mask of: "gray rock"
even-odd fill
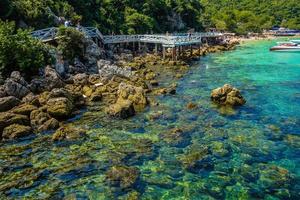
[[[51,66],[47,66],[45,69],[45,76],[46,88],[47,90],[51,90],[55,88],[59,88],[64,87],[65,84],[61,77],[56,71],[55,69],[51,68]]]
[[[5,91],[9,96],[14,96],[18,98],[22,98],[28,94],[29,92],[30,94],[30,90],[27,83],[18,71],[14,71],[13,73],[12,71],[10,78],[9,78],[6,80],[4,85]]]
[[[9,97],[4,97],[0,98],[0,112],[4,112],[7,111],[20,104],[20,100],[13,96],[7,96]]]
[[[134,75],[132,71],[129,69],[121,68],[116,65],[112,64],[107,64],[111,62],[107,61],[99,60],[97,64],[98,66],[99,73],[101,76],[108,77],[115,75],[121,76],[128,77],[128,78],[133,76]]]

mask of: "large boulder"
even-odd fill
[[[49,114],[44,112],[41,110],[35,110],[31,112],[30,117],[30,121],[31,125],[35,130],[40,131],[53,130],[58,128],[59,127],[59,123],[56,119],[52,118]]]
[[[73,103],[67,98],[63,97],[59,97],[57,98],[52,98],[48,100],[46,105],[47,109],[47,112],[53,117],[57,119],[62,119],[67,118],[71,115],[73,108]]]
[[[27,95],[29,93],[30,93],[29,87],[27,83],[18,71],[14,71],[13,73],[12,71],[10,78],[9,78],[6,80],[4,85],[6,94],[10,95],[8,96],[13,96],[18,98],[20,99]]]
[[[142,87],[136,87],[125,83],[121,83],[119,86],[118,91],[118,101],[121,100],[130,100],[133,104],[135,111],[140,111],[144,109],[148,104],[148,100]]]
[[[216,103],[222,105],[238,106],[243,105],[247,102],[246,101],[241,94],[239,90],[235,88],[228,84],[223,85],[225,86],[216,89],[212,91],[211,96],[211,100]]]
[[[115,118],[126,119],[130,117],[135,115],[135,110],[133,104],[130,100],[118,100],[116,103],[108,107],[108,110],[107,108],[106,113],[110,116]]]
[[[60,88],[64,86],[65,84],[61,77],[56,71],[56,70],[51,67],[52,66],[47,66],[45,69],[45,76],[46,88],[48,91],[53,89],[54,88]]]
[[[13,96],[7,96],[9,97],[4,97],[0,98],[0,112],[4,112],[7,111],[20,104],[20,100]]]
[[[30,126],[26,126],[17,124],[13,124],[9,126],[5,128],[4,128],[3,132],[2,137],[4,140],[9,140],[19,138],[26,136],[28,136],[31,132],[32,130]]]

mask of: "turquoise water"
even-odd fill
[[[13,143],[0,144],[0,199],[12,198],[47,199],[136,199],[193,199],[299,199],[300,193],[300,53],[279,53],[269,52],[269,47],[275,44],[274,40],[244,43],[235,51],[212,54],[200,59],[178,83],[177,95],[158,97],[159,106],[153,107],[128,120],[119,121],[109,119],[95,108],[82,115],[80,119],[73,122],[73,126],[88,128],[88,138],[73,142],[54,143],[50,141],[51,133],[46,133]],[[228,108],[218,108],[210,102],[210,90],[229,83],[240,89],[247,102],[245,106],[233,110]],[[113,166],[130,166],[139,171],[139,176],[129,186],[124,188],[119,184],[111,184],[107,177],[107,173]],[[190,102],[197,104],[197,108],[190,110],[185,107]]]

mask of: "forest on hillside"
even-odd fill
[[[216,28],[220,30],[235,32],[239,34],[244,34],[248,32],[260,32],[273,26],[284,26],[293,29],[300,29],[300,7],[299,0],[143,0],[145,1],[137,0],[0,0],[0,19],[6,20],[16,21],[19,27],[26,27],[41,28],[56,25],[56,18],[60,16],[76,21],[80,20],[83,25],[90,26],[96,26],[105,34],[115,33],[130,34],[139,33],[184,31],[193,28],[197,30],[202,30],[206,28]]]

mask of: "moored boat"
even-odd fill
[[[270,47],[270,51],[285,52],[300,52],[300,42],[299,40],[299,44],[291,41],[289,42],[278,42],[277,45],[271,48]]]

